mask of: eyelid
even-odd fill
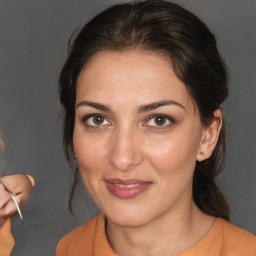
[[[110,126],[108,125],[101,124],[99,125],[95,125],[97,124],[93,125],[88,124],[85,122],[89,120],[88,119],[95,117],[101,117],[105,119],[110,125],[111,123],[105,115],[97,113],[91,113],[93,114],[89,114],[82,117],[81,122],[84,123],[85,126],[89,127],[98,128],[104,126]]]
[[[176,119],[168,115],[164,114],[152,114],[143,121],[142,126],[146,126],[151,127],[158,129],[163,129],[168,127],[176,123]],[[113,122],[109,121],[109,118],[102,114],[98,113],[93,113],[85,115],[81,119],[81,121],[85,126],[93,128],[99,128],[109,126],[113,124],[111,123]],[[168,122],[168,124],[160,125],[148,125],[147,123],[154,118],[157,118],[155,117],[160,117],[165,118]],[[100,125],[94,124],[95,125],[87,123],[86,121],[94,117],[100,117],[104,118],[104,122],[106,121],[109,123],[107,124],[98,124]]]
[[[149,127],[153,127],[158,129],[162,129],[167,127],[170,126],[170,125],[176,123],[176,122],[175,118],[172,117],[168,115],[162,114],[155,114],[151,115],[147,118],[143,124],[143,125],[143,126],[147,126],[148,125],[144,125],[146,123],[147,123],[154,118],[159,117],[166,118],[171,124],[167,124],[167,125],[165,124],[161,126],[155,125],[149,125]]]
[[[90,118],[90,117],[99,116],[106,118],[105,117],[105,116],[101,114],[97,113],[93,113],[91,114],[87,114],[82,117],[81,120],[83,122]]]

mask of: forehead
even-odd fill
[[[89,63],[80,73],[77,82],[77,90],[76,101],[85,100],[96,100],[101,101],[101,103],[109,104],[110,98],[112,103],[118,101],[136,104],[146,104],[150,101],[154,101],[170,99],[178,101],[189,108],[192,103],[193,106],[192,100],[185,85],[178,78],[173,70],[170,61],[166,58],[160,55],[145,51],[133,50],[134,51],[118,52],[114,52],[110,51],[106,52],[102,52],[93,57]]]

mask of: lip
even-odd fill
[[[152,182],[135,179],[124,180],[118,179],[106,179],[108,180],[104,180],[107,187],[107,188],[111,194],[119,198],[124,199],[130,199],[135,197],[139,195],[148,189],[152,184]]]

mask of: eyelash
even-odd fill
[[[154,114],[156,115],[152,115],[148,118],[147,118],[145,122],[143,122],[143,126],[153,127],[155,129],[163,129],[168,127],[171,125],[176,123],[176,121],[174,118],[167,115],[159,114]],[[111,124],[108,120],[104,115],[98,114],[94,113],[96,114],[89,114],[82,118],[82,121],[86,127],[95,128],[100,128],[103,126],[110,126],[105,124],[102,125],[101,123],[97,125],[98,124],[90,124],[88,123],[90,118],[103,118],[103,123],[106,121]],[[146,125],[152,120],[156,118],[161,118],[165,119],[165,121],[163,125],[156,125],[158,124],[152,125]],[[165,124],[167,121],[171,123]],[[93,123],[93,120],[92,121]]]
[[[167,115],[159,114],[154,114],[156,115],[151,115],[146,121],[145,123],[147,123],[152,120],[156,118],[164,118],[165,120],[164,124],[163,125],[156,125],[158,124],[153,125],[149,125],[150,127],[154,127],[154,129],[162,129],[167,128],[171,125],[176,123],[176,120],[174,118]],[[167,124],[165,124],[168,120],[169,123]],[[142,126],[148,126],[146,125],[142,124],[144,125]]]
[[[100,125],[95,124],[93,125],[88,123],[90,118],[95,118],[99,117],[104,119],[104,121],[103,122],[107,120],[110,123],[107,118],[103,115],[99,114],[89,114],[82,118],[82,122],[83,122],[85,126],[92,128],[99,128],[103,126],[107,126],[105,125],[98,124]]]

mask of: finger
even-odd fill
[[[4,185],[0,182],[0,196],[3,190],[4,192],[6,189]]]
[[[14,175],[10,175],[2,177],[1,178],[1,182],[6,188],[9,191],[14,195],[16,195],[22,193],[30,194],[32,188],[32,184],[28,176],[26,175],[20,174],[16,174]]]
[[[8,202],[12,200],[10,195],[5,189],[1,188],[0,191],[0,209],[4,208],[8,203]],[[1,183],[0,185],[1,187]]]
[[[19,198],[19,203],[18,201],[19,206],[24,206],[27,201],[29,197],[32,187],[34,180],[31,176],[16,174],[18,175],[12,175],[1,177],[1,179],[0,181],[5,188],[10,192],[17,198]]]
[[[1,219],[5,219],[10,217],[14,215],[16,211],[16,206],[14,202],[13,201],[9,201],[5,207],[0,210],[0,217]]]
[[[30,175],[27,175],[27,176],[29,179],[31,183],[32,187],[34,187],[35,183],[35,179]]]

